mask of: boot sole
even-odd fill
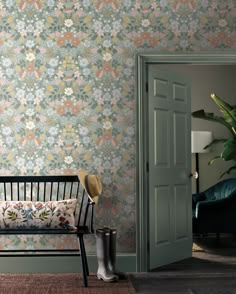
[[[109,283],[114,282],[116,282],[118,279],[117,278],[109,279],[108,280],[103,278],[104,277],[102,277],[98,275],[97,274],[97,278],[100,280],[104,280],[103,281],[108,283],[111,282]]]

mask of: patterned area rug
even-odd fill
[[[128,276],[127,280],[119,280],[118,282],[110,283],[106,283],[97,279],[96,275],[92,274],[90,275],[88,281],[89,285],[88,289],[83,287],[83,280],[81,274],[0,274],[0,294],[68,294],[126,294],[136,294],[135,290]]]

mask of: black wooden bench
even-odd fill
[[[24,225],[16,228],[11,228],[11,225],[6,224],[4,219],[4,226],[0,226],[0,234],[15,234],[19,235],[36,234],[76,234],[79,245],[79,249],[38,249],[22,250],[18,249],[8,250],[0,250],[0,256],[22,256],[22,253],[28,252],[26,256],[31,256],[30,251],[35,256],[68,256],[75,255],[81,257],[83,273],[83,278],[84,286],[88,287],[88,279],[89,271],[86,254],[86,251],[83,238],[85,234],[90,234],[94,232],[93,223],[94,201],[88,194],[80,183],[78,176],[74,175],[70,176],[59,175],[61,176],[0,176],[0,205],[2,205],[0,219],[6,214],[15,220],[16,217],[13,211],[9,212],[6,208],[14,204],[16,208],[16,203],[21,205],[27,201],[37,203],[38,202],[49,203],[54,202],[54,204],[58,202],[62,203],[66,202],[70,203],[70,199],[78,199],[78,204],[73,216],[76,221],[74,229],[63,228],[39,228],[35,227],[25,228]],[[25,218],[24,222],[28,222]]]

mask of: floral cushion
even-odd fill
[[[77,199],[67,199],[69,200],[54,201],[42,202],[20,201],[0,201],[0,228],[3,229],[69,229],[76,229],[75,222],[75,212],[77,205]]]

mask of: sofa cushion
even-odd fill
[[[236,179],[226,179],[216,184],[205,191],[206,197],[207,195],[207,200],[218,200],[222,199],[227,198],[235,192],[236,192]]]
[[[0,201],[0,228],[3,229],[45,229],[76,229],[75,222],[75,212],[77,205],[77,199],[69,199],[67,200],[53,201],[43,202],[21,201]]]

